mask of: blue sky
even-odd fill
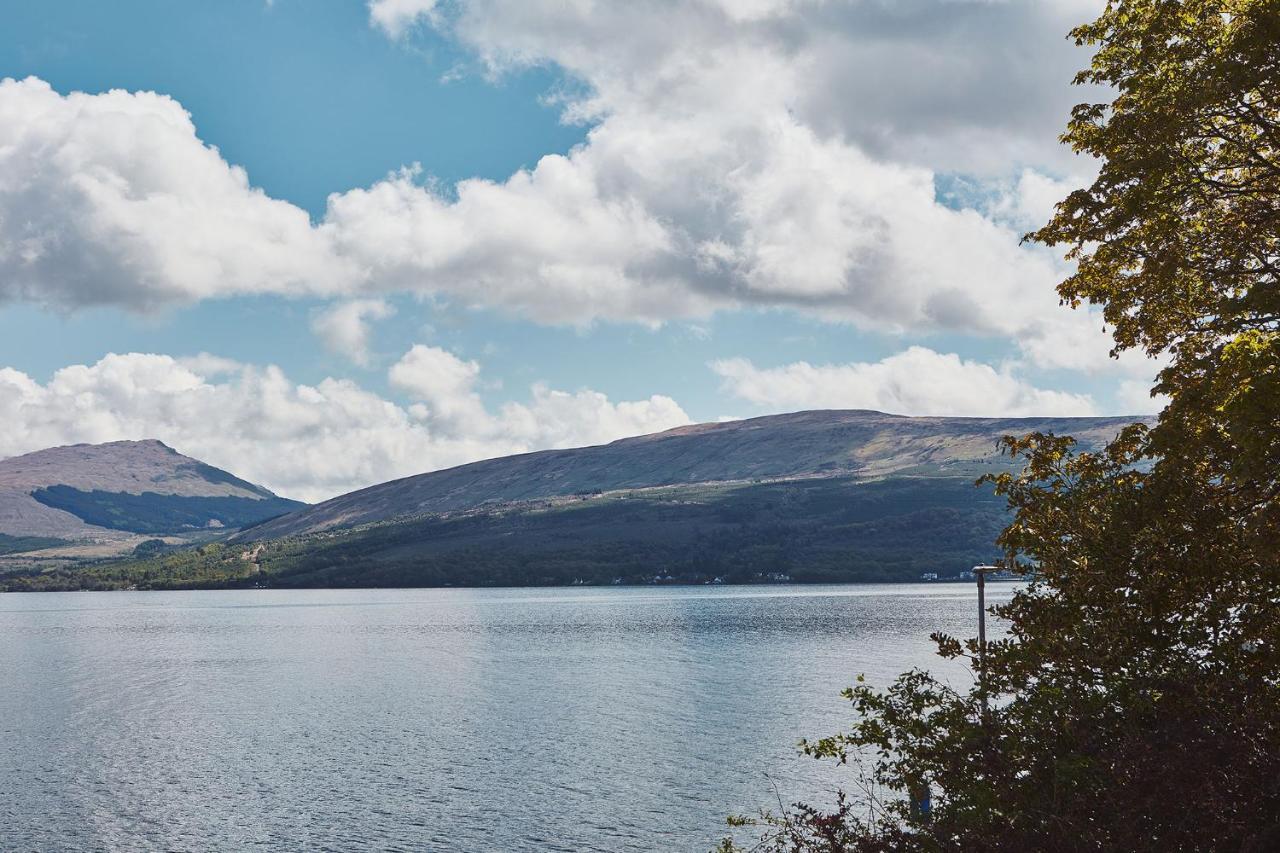
[[[561,4],[411,0],[233,0],[217,3],[51,1],[10,7],[0,38],[0,109],[15,117],[17,153],[0,159],[0,291],[0,357],[25,419],[0,456],[68,440],[103,440],[151,430],[218,464],[238,457],[238,445],[269,440],[242,420],[209,429],[197,400],[225,397],[224,409],[294,413],[268,431],[280,444],[235,469],[304,498],[494,453],[602,440],[684,422],[824,406],[875,407],[907,414],[1105,414],[1141,407],[1150,365],[1108,362],[1100,322],[1058,308],[1051,289],[1063,262],[1016,239],[1061,193],[1091,173],[1053,141],[1070,102],[1069,73],[1084,60],[1061,36],[1092,7],[1084,0],[992,4],[919,0],[890,11],[872,4],[723,4],[718,0],[571,9]],[[280,449],[308,443],[374,448],[338,471],[314,460],[285,471]],[[373,406],[385,420],[365,422],[348,409]],[[278,367],[279,390],[263,378]]]

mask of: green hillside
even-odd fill
[[[685,582],[828,582],[917,580],[923,571],[949,575],[995,556],[992,542],[1005,521],[1004,503],[966,478],[895,478],[863,484],[844,477],[730,485],[678,486],[575,496],[481,508],[254,543],[217,543],[142,559],[98,563],[73,571],[11,573],[0,577],[0,588],[19,589],[142,587],[151,588],[263,586],[270,587],[479,586]]]
[[[0,533],[0,555],[19,554],[70,544],[67,541],[53,537],[31,536],[16,536]]]
[[[270,495],[266,497],[220,496],[191,496],[143,492],[139,494],[78,489],[63,485],[55,485],[32,491],[31,497],[43,505],[68,512],[90,525],[145,534],[160,534],[213,527],[237,528],[267,520],[304,507],[303,503]]]

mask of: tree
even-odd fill
[[[1168,360],[1154,389],[1170,398],[1155,427],[1130,426],[1103,453],[1076,453],[1071,438],[1036,434],[1005,441],[1026,462],[1021,474],[988,477],[1016,513],[999,540],[1009,565],[1035,572],[1035,579],[997,612],[1010,624],[1009,637],[988,645],[984,668],[977,668],[977,644],[935,634],[941,656],[971,658],[979,677],[970,692],[954,691],[923,672],[909,672],[883,693],[861,683],[845,693],[858,715],[847,733],[804,745],[810,754],[858,764],[889,796],[856,819],[846,804],[831,815],[810,809],[765,819],[768,850],[1271,850],[1280,843],[1280,0],[1113,0],[1097,20],[1072,31],[1077,43],[1097,47],[1092,64],[1076,81],[1109,86],[1113,101],[1076,106],[1062,140],[1101,163],[1096,181],[1061,201],[1052,220],[1027,239],[1066,249],[1077,270],[1058,287],[1065,304],[1101,306],[1118,351],[1135,347]],[[902,795],[925,782],[935,791],[932,815],[915,814]]]

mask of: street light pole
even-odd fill
[[[980,687],[983,715],[985,720],[988,710],[988,700],[985,682],[985,654],[986,642],[985,619],[985,576],[989,573],[999,571],[1001,567],[989,565],[973,566],[973,572],[976,578],[978,597],[978,656]]]

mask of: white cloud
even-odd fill
[[[453,430],[473,435],[488,431],[489,416],[475,388],[480,372],[480,365],[475,361],[465,361],[443,349],[419,344],[414,346],[389,370],[388,377],[391,385],[425,405],[414,410],[420,419],[430,419],[437,423],[448,424]]]
[[[357,258],[373,285],[385,290],[409,290],[445,294],[467,304],[495,306],[544,323],[583,323],[598,318],[654,321],[703,312],[728,300],[699,294],[690,281],[665,268],[676,257],[669,230],[635,199],[602,196],[598,180],[570,157],[545,156],[533,171],[517,173],[503,184],[477,179],[459,182],[452,200],[414,181],[414,172],[404,171],[367,189],[331,196],[323,228],[342,256]]]
[[[1154,380],[1127,379],[1120,382],[1115,393],[1116,404],[1119,410],[1127,414],[1142,415],[1158,414],[1169,404],[1170,398],[1166,395],[1152,395]]]
[[[803,5],[799,16],[807,25],[799,55],[809,61],[809,85],[797,96],[797,109],[804,120],[820,130],[848,138],[877,158],[909,162],[941,171],[1001,177],[1022,165],[1035,164],[1061,174],[1089,168],[1056,141],[1074,103],[1095,97],[1096,92],[1066,85],[1090,56],[1065,37],[1071,27],[1093,19],[1103,10],[1103,0],[996,0],[903,0],[899,2],[856,2]]]
[[[434,395],[434,405],[470,411],[471,420],[448,420],[380,396],[348,380],[328,378],[312,386],[293,382],[278,368],[246,365],[210,356],[180,361],[161,354],[110,354],[94,364],[65,366],[44,385],[11,368],[0,368],[0,458],[64,443],[157,438],[188,454],[291,497],[314,501],[378,482],[480,459],[537,449],[597,443],[686,424],[690,419],[672,399],[656,395],[641,401],[614,403],[596,392],[565,393],[534,386],[528,403],[511,403],[494,413],[469,408],[476,373],[466,365],[449,383],[411,386]],[[408,363],[423,368],[422,348],[413,349]],[[443,351],[435,350],[437,363],[457,371]]]
[[[713,362],[711,367],[723,380],[726,391],[757,406],[772,410],[864,408],[904,415],[971,416],[1096,415],[1095,405],[1089,396],[1036,388],[1012,373],[975,361],[966,361],[953,354],[942,354],[923,347],[915,347],[873,363],[813,365],[803,361],[776,368],[758,368],[746,359],[729,359]]]
[[[1082,309],[1072,312],[1065,310],[1030,323],[1016,341],[1026,361],[1040,368],[1075,371],[1097,376],[1106,374],[1148,379],[1156,374],[1168,360],[1167,355],[1152,359],[1141,350],[1130,349],[1113,358],[1109,352],[1114,343],[1099,311]]]
[[[528,403],[508,403],[503,406],[497,419],[504,433],[529,446],[569,446],[606,443],[624,435],[645,434],[690,423],[688,416],[672,398],[657,394],[643,400],[611,403],[605,394],[587,389],[571,392],[553,390],[543,384],[535,384],[532,389],[532,400]]]
[[[367,188],[334,193],[319,224],[287,202],[270,199],[196,136],[191,120],[173,100],[149,93],[58,94],[37,80],[0,85],[0,297],[63,305],[114,303],[139,308],[229,294],[270,292],[369,298],[395,291],[439,295],[463,304],[496,307],[542,323],[580,324],[603,318],[653,324],[745,305],[781,305],[879,329],[920,332],[938,328],[1046,341],[1050,348],[1060,307],[1051,288],[1064,270],[1051,252],[1017,245],[1022,223],[1055,187],[1043,175],[1076,169],[1053,139],[1075,97],[1065,83],[1086,57],[1063,38],[1094,6],[1081,2],[914,0],[910,3],[698,0],[665,6],[521,0],[374,0],[369,6],[371,24],[398,36],[418,20],[459,40],[494,74],[531,65],[556,65],[581,84],[581,95],[563,96],[566,119],[594,122],[585,142],[566,155],[550,155],[503,181],[469,179],[446,191],[404,169]],[[936,198],[935,176],[957,170],[997,189],[1019,181],[1012,213],[945,207]]]
[[[491,440],[511,441],[522,447],[557,447],[607,442],[623,435],[632,435],[689,423],[688,417],[673,399],[657,394],[647,400],[613,403],[603,394],[585,388],[573,393],[551,389],[541,382],[532,386],[530,403],[508,402],[495,414],[486,409],[478,392],[481,369],[477,362],[461,359],[444,349],[419,344],[411,348],[389,371],[388,378],[393,387],[419,402],[408,409],[416,419],[444,428],[450,433]]]
[[[418,18],[432,16],[438,4],[438,0],[372,0],[368,3],[371,22],[393,38],[399,38]]]
[[[63,306],[114,304],[138,309],[239,293],[331,293],[348,289],[354,273],[348,261],[335,257],[304,211],[252,187],[244,170],[227,164],[216,149],[200,142],[189,115],[171,98],[147,92],[60,95],[41,80],[0,80],[0,297]]]
[[[311,321],[312,329],[320,338],[326,347],[332,351],[346,356],[359,365],[367,366],[371,359],[369,348],[370,322],[387,318],[394,314],[394,308],[382,299],[361,299],[337,303],[316,314]]]
[[[1025,167],[1018,176],[1007,185],[999,188],[993,202],[984,211],[994,219],[1024,232],[1033,230],[1048,222],[1054,213],[1056,204],[1077,188],[1088,183],[1082,180],[1057,179]]]
[[[1053,331],[1045,318],[1062,311],[1051,287],[1065,272],[1052,254],[1017,244],[1027,216],[1043,210],[1045,172],[1089,173],[1056,139],[1074,101],[1089,95],[1066,84],[1089,56],[1066,40],[1066,31],[1100,11],[1101,0],[958,0],[913,0],[905,3],[705,0],[663,5],[564,3],[551,0],[468,0],[447,17],[437,10],[428,22],[471,47],[493,73],[550,62],[585,84],[585,94],[565,100],[566,116],[596,121],[585,145],[563,158],[543,160],[531,174],[534,192],[546,199],[540,172],[554,169],[559,182],[586,182],[574,209],[626,207],[653,237],[615,253],[606,241],[588,240],[608,252],[598,265],[611,273],[610,303],[574,307],[616,317],[620,305],[631,315],[660,319],[745,303],[788,305],[878,328],[918,331],[935,328],[1024,337]],[[1020,219],[1014,222],[974,210],[957,211],[937,203],[935,174],[959,171],[999,188],[1018,180]],[[547,247],[532,234],[520,247],[532,260]],[[488,186],[494,206],[513,186]],[[565,301],[554,286],[540,291],[557,306]],[[572,267],[574,251],[557,251],[560,266]],[[543,317],[561,309],[538,306]]]
[[[704,113],[714,122],[732,114],[790,115],[822,137],[845,140],[880,161],[923,166],[933,170],[1003,177],[1024,165],[1037,163],[1065,173],[1079,167],[1078,159],[1056,141],[1073,104],[1098,92],[1067,85],[1090,56],[1066,38],[1070,28],[1098,16],[1103,0],[927,0],[828,2],[817,0],[688,0],[678,3],[565,3],[558,0],[465,0],[448,16],[438,7],[422,20],[470,45],[493,72],[553,62],[588,85],[589,95],[569,102],[571,116],[670,117]]]

